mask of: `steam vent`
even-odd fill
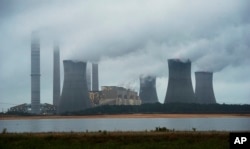
[[[140,91],[139,95],[141,100],[142,100],[142,103],[154,103],[158,102],[158,99],[156,89],[156,77],[148,76],[144,77],[140,77]]]
[[[88,92],[86,77],[86,62],[77,62],[69,60],[65,60],[63,61],[64,69],[64,79],[62,92],[60,102],[59,101],[58,113],[71,112],[80,111],[85,109],[91,107],[91,104],[89,99]]]
[[[202,72],[195,72],[196,85],[195,92],[196,99],[198,100],[198,103],[205,104],[212,104],[216,103],[215,97],[213,89],[213,82],[212,84],[213,78],[213,73],[211,72],[204,72],[200,71]]]
[[[195,101],[195,97],[192,85],[191,76],[191,64],[190,60],[184,61],[184,62],[178,59],[170,59],[168,60],[169,74],[169,78],[166,96],[165,99],[165,103],[194,103]]]

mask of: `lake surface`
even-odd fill
[[[192,130],[192,128],[196,128],[197,131],[205,131],[209,130],[224,131],[250,131],[250,118],[119,118],[110,118],[88,119],[40,119],[18,120],[0,120],[0,131],[6,128],[8,132],[69,132],[73,131],[75,132],[96,131],[100,130],[115,131],[136,131],[153,130],[157,127],[165,127],[169,129],[182,130]]]

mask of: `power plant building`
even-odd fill
[[[92,105],[96,106],[103,105],[141,105],[141,101],[138,95],[137,96],[137,92],[121,87],[113,86],[102,86],[102,90],[100,91],[95,91],[89,92],[90,99],[92,103]]]
[[[54,56],[53,63],[54,61],[53,66],[53,105],[57,107],[58,105],[58,103],[60,99],[60,51],[58,43],[54,43]]]
[[[83,110],[91,107],[91,105],[88,92],[86,77],[86,62],[82,62],[69,60],[65,60],[63,61],[64,69],[64,79],[62,92],[61,97],[58,108],[58,112],[59,114],[67,112],[74,112]]]
[[[210,72],[198,71],[200,72],[195,72],[196,87],[195,88],[195,95],[198,103],[205,104],[215,104],[216,102],[216,101],[213,89],[213,74],[214,73]]]
[[[31,113],[36,114],[40,114],[40,41],[39,37],[38,32],[32,32],[31,39]]]
[[[141,76],[140,79],[140,90],[139,94],[140,98],[142,101],[142,103],[154,103],[158,102],[158,99],[156,89],[156,77],[150,76]]]
[[[170,59],[168,60],[169,74],[169,78],[166,96],[165,99],[165,103],[195,103],[195,96],[192,85],[191,76],[191,64],[190,60],[184,61],[182,61],[178,59]]]
[[[92,63],[92,91],[98,91],[99,90],[99,86],[98,71],[98,64],[94,63]]]

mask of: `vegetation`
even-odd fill
[[[108,114],[124,114],[139,113],[146,114],[150,113],[161,114],[250,114],[250,105],[240,105],[218,104],[196,104],[178,103],[164,104],[158,103],[155,103],[151,104],[144,104],[135,106],[129,105],[105,105],[92,108],[84,110],[85,111],[71,112],[67,112],[61,115],[89,115]],[[13,115],[28,116],[32,116],[32,114],[31,113],[27,113],[8,111],[8,112],[2,115]]]
[[[106,105],[88,109],[78,112],[65,113],[64,115],[86,115],[107,114],[120,114],[139,113],[151,113],[172,114],[184,114],[182,113],[189,114],[250,114],[250,105],[237,105],[217,104],[191,104],[177,103],[165,104],[155,103],[153,104],[145,104],[137,106],[121,105]]]
[[[159,149],[163,148],[165,149],[169,148],[174,149],[212,149],[225,149],[229,148],[229,132],[189,132],[167,131],[167,128],[155,128],[159,131],[131,132],[114,132],[100,131],[96,132],[74,133],[73,132],[69,133],[21,133],[23,134],[8,133],[0,134],[0,148],[3,149],[45,149],[66,149],[70,148],[82,149],[80,148],[89,149],[110,148],[133,149],[155,149],[155,148]]]

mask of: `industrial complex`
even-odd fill
[[[61,114],[67,112],[73,112],[82,111],[88,108],[104,105],[139,105],[147,103],[155,103],[159,102],[157,92],[156,81],[157,77],[145,74],[141,75],[139,79],[140,85],[139,95],[136,91],[116,86],[101,86],[101,90],[99,90],[99,82],[98,63],[69,60],[63,60],[64,74],[63,86],[61,92],[60,77],[60,50],[58,42],[54,42],[53,53],[54,51],[53,68],[53,105],[49,104],[40,104],[40,39],[37,32],[32,32],[31,39],[31,104],[22,104],[10,108],[9,111],[16,112],[25,112],[35,114]],[[191,78],[191,60],[169,59],[168,64],[169,73],[167,89],[164,103],[187,103],[210,104],[215,104],[216,101],[213,89],[213,73],[201,71],[195,73],[196,86],[194,91]],[[89,67],[87,68],[87,63]]]

